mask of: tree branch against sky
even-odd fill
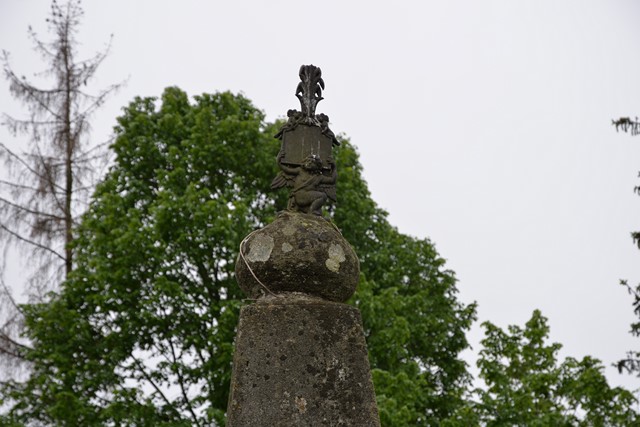
[[[620,373],[625,372],[632,374],[634,373],[640,377],[640,351],[628,351],[625,358],[618,361],[616,365]],[[622,117],[616,120],[612,120],[612,123],[615,127],[617,132],[621,130],[626,133],[630,133],[633,137],[640,134],[640,122],[637,117],[633,120],[627,117]],[[640,283],[635,288],[630,285],[627,280],[620,280],[620,284],[626,288],[629,293],[633,296],[633,301],[632,305],[634,314],[640,319]],[[640,337],[640,320],[631,324],[631,328],[630,333],[636,337]],[[631,234],[633,241],[640,250],[640,231],[632,231]],[[633,191],[640,196],[640,186],[635,186]]]
[[[48,292],[56,289],[61,280],[73,270],[74,256],[72,244],[78,217],[85,209],[96,178],[100,176],[108,157],[104,144],[90,144],[87,137],[90,117],[121,84],[110,85],[96,94],[87,93],[86,87],[109,52],[109,46],[86,60],[77,59],[77,35],[83,14],[79,0],[71,0],[63,4],[53,1],[47,22],[51,40],[42,40],[30,26],[28,32],[36,53],[40,56],[46,67],[42,72],[33,74],[36,79],[50,82],[49,87],[42,87],[15,70],[11,64],[9,51],[2,51],[2,68],[12,96],[23,104],[27,111],[26,118],[3,114],[2,123],[17,140],[10,142],[0,141],[0,159],[4,166],[0,178],[0,244],[5,256],[17,248],[30,261],[23,266],[27,271],[28,292],[32,302],[46,301]],[[20,358],[21,352],[19,335],[22,328],[21,314],[11,292],[23,284],[5,283],[0,295],[0,363],[6,358]],[[26,143],[17,137],[25,135]],[[23,145],[15,150],[18,141]],[[4,275],[4,264],[0,274]]]

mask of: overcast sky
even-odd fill
[[[640,2],[632,0],[430,1],[217,1],[87,0],[79,38],[84,57],[103,47],[113,32],[112,52],[99,71],[93,87],[101,87],[128,78],[128,84],[93,118],[93,141],[107,140],[121,108],[135,96],[159,96],[166,86],[176,85],[193,95],[224,90],[241,91],[273,120],[300,106],[294,95],[300,64],[320,65],[327,88],[317,110],[330,116],[333,131],[345,133],[359,149],[372,196],[390,214],[390,221],[406,234],[431,238],[458,278],[461,301],[479,303],[479,318],[502,325],[523,324],[537,307],[550,319],[552,340],[564,344],[561,356],[594,356],[604,361],[611,384],[639,388],[640,378],[619,375],[610,365],[631,349],[640,350],[640,341],[627,334],[633,317],[630,297],[617,283],[622,278],[640,282],[640,252],[632,244],[629,232],[640,229],[640,199],[632,193],[640,168],[640,138],[614,132],[611,118],[640,115]],[[43,68],[26,35],[29,24],[45,39],[49,0],[0,0],[0,48],[10,52],[15,71],[28,76]],[[19,115],[22,107],[11,100],[6,82],[0,82],[0,111]],[[482,332],[477,324],[469,336],[477,352]],[[0,141],[16,146],[19,142],[0,129]],[[465,354],[473,366],[474,353]]]

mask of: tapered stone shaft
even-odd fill
[[[270,426],[380,426],[377,411],[359,310],[351,306],[298,295],[284,295],[264,299],[242,309],[236,345],[227,425],[231,427]]]

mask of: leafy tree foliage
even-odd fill
[[[26,306],[29,336],[35,348],[27,354],[35,369],[28,383],[6,385],[1,395],[13,400],[6,422],[30,425],[74,425],[199,426],[223,424],[229,389],[233,341],[240,306],[245,303],[233,275],[239,243],[249,232],[268,223],[286,203],[286,195],[266,192],[276,171],[275,157],[280,145],[272,136],[276,129],[245,97],[224,93],[198,96],[192,101],[178,88],[168,88],[160,99],[135,99],[118,120],[114,165],[97,189],[88,212],[84,216],[73,245],[76,266],[60,290],[48,303]],[[361,258],[362,278],[353,302],[362,312],[380,411],[385,426],[438,425],[460,407],[470,379],[459,353],[468,346],[465,334],[475,316],[475,306],[461,304],[456,298],[455,279],[429,241],[405,236],[388,223],[386,214],[371,199],[355,149],[344,138],[337,154],[339,204],[329,213]]]
[[[84,209],[91,191],[94,174],[98,171],[102,160],[106,160],[105,151],[88,144],[85,137],[89,128],[89,118],[119,85],[113,85],[95,95],[86,94],[85,88],[108,53],[108,49],[86,60],[78,60],[76,34],[83,13],[78,0],[71,0],[62,6],[53,0],[48,21],[52,41],[41,41],[30,27],[29,32],[37,52],[48,65],[43,74],[52,80],[51,87],[43,88],[18,75],[11,67],[7,51],[2,54],[3,70],[13,96],[24,103],[30,113],[27,119],[18,119],[5,114],[2,123],[15,134],[24,133],[29,135],[29,147],[24,153],[16,152],[0,142],[0,157],[7,167],[0,179],[0,246],[24,249],[36,271],[30,282],[32,296],[40,301],[50,289],[54,289],[73,268],[73,239],[78,216]],[[5,368],[14,367],[10,362],[21,360],[25,345],[19,338],[23,317],[8,287],[3,285],[0,295],[0,359]]]
[[[557,354],[562,345],[556,343],[547,344],[549,329],[546,318],[536,309],[524,329],[512,325],[505,331],[487,321],[483,325],[486,330],[478,363],[481,377],[487,386],[476,390],[478,399],[472,411],[466,411],[475,424],[494,426],[602,426],[608,425],[623,426],[637,425],[640,420],[637,413],[630,409],[636,400],[629,391],[609,386],[603,373],[603,366],[598,360],[588,357],[579,360],[570,357],[559,363]]]
[[[636,373],[640,378],[640,351],[628,351],[626,357],[617,362],[617,367],[619,372],[625,371],[629,373]],[[640,284],[634,288],[625,280],[621,280],[621,285],[623,285],[633,297],[633,310],[635,315],[640,319]],[[636,337],[640,337],[640,320],[631,324],[631,334]]]
[[[623,117],[616,120],[612,120],[612,125],[615,126],[617,133],[621,130],[626,133],[630,133],[634,136],[640,134],[640,122],[637,117],[633,120],[628,117]]]

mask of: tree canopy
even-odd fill
[[[204,94],[191,99],[181,90],[169,87],[160,99],[136,98],[124,111],[116,126],[115,162],[96,191],[74,239],[75,268],[49,303],[26,306],[28,333],[35,347],[27,355],[35,368],[28,382],[6,384],[1,394],[12,410],[4,423],[59,425],[223,425],[228,395],[233,341],[240,306],[246,303],[234,281],[234,265],[240,241],[254,229],[268,223],[286,204],[286,195],[266,192],[276,171],[276,124],[265,123],[264,115],[244,97],[228,93]],[[370,197],[355,148],[344,137],[337,154],[339,202],[329,214],[361,259],[361,286],[351,302],[361,309],[381,416],[384,426],[438,425],[463,405],[470,378],[460,354],[468,345],[465,334],[475,317],[475,306],[458,302],[455,275],[447,269],[430,241],[406,236],[390,225],[386,214]]]
[[[505,331],[489,322],[483,323],[485,335],[477,364],[480,370],[479,377],[485,382],[485,387],[478,388],[475,392],[477,399],[468,412],[474,424],[490,426],[637,426],[638,415],[632,408],[636,400],[630,391],[617,387],[610,387],[603,373],[604,368],[600,361],[588,356],[580,360],[569,357],[562,361],[557,360],[561,345],[557,343],[548,344],[549,328],[547,320],[537,309],[524,327],[510,326]]]

